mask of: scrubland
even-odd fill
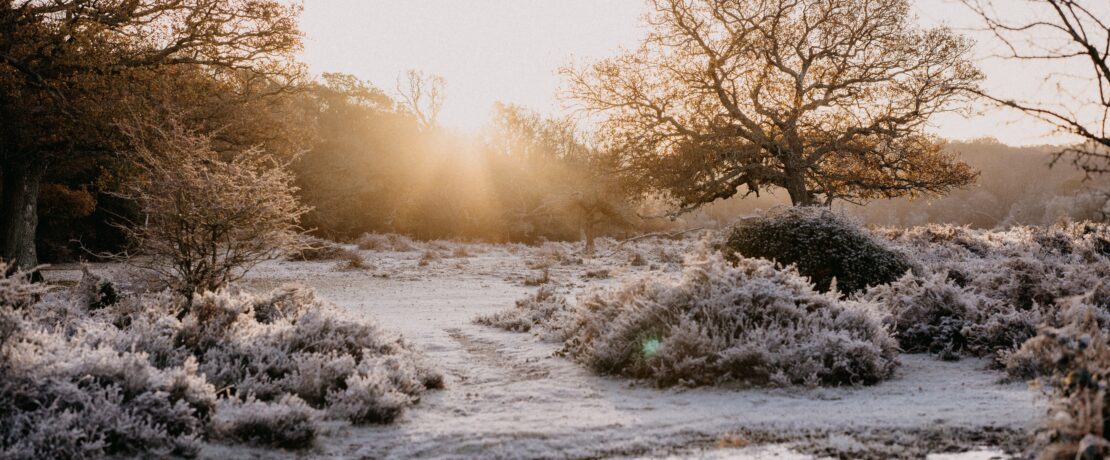
[[[929,453],[989,452],[1062,458],[1101,444],[1105,369],[1110,232],[1102,225],[1074,223],[993,231],[938,225],[900,229],[862,227],[851,218],[828,210],[776,210],[742,220],[734,227],[624,242],[601,237],[594,257],[585,257],[579,243],[499,244],[413,240],[397,235],[367,235],[353,242],[261,264],[233,289],[196,296],[185,316],[175,298],[139,290],[124,268],[115,265],[63,266],[47,270],[50,290],[9,280],[4,288],[5,392],[16,405],[3,418],[6,455],[53,451],[72,456],[137,453],[239,457],[297,455],[387,457],[660,457],[763,458],[769,454],[853,458],[919,458]],[[793,240],[773,233],[792,221],[796,255],[780,248],[779,257],[759,258],[752,253],[758,233],[783,246]],[[48,392],[27,391],[31,381],[50,383]],[[883,270],[856,262],[880,256]]]

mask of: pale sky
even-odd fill
[[[621,47],[634,48],[646,32],[640,20],[645,10],[644,0],[306,0],[302,23],[306,47],[301,57],[313,73],[348,72],[392,93],[398,76],[409,68],[443,76],[447,82],[447,99],[440,119],[444,125],[470,131],[485,125],[496,101],[519,104],[547,114],[565,113],[557,94],[562,81],[555,71],[569,62],[588,62],[618,53]],[[1054,143],[1065,141],[1040,123],[992,108],[969,119],[953,114],[935,118],[932,132],[951,139],[967,139],[990,136],[1015,145]],[[984,58],[979,62],[987,77],[986,84],[1006,95],[1051,94],[1051,88],[1044,88],[1040,76],[1052,70],[1051,66]],[[967,28],[973,25],[971,14],[952,0],[914,0],[921,22],[927,25],[946,24],[978,39],[977,54],[983,58],[999,51],[995,44]],[[1015,0],[1002,0],[1008,5],[1020,3]]]

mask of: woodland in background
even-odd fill
[[[574,240],[646,226],[632,212],[631,199],[605,172],[611,170],[610,158],[592,146],[569,119],[546,119],[522,107],[497,104],[488,127],[478,136],[467,136],[441,127],[434,121],[434,108],[414,106],[426,93],[392,98],[386,91],[348,75],[326,74],[320,78],[250,107],[259,121],[247,132],[276,146],[266,149],[291,162],[302,202],[313,209],[302,217],[301,226],[318,236],[346,241],[368,232],[399,232],[423,239],[477,239],[491,241],[535,242],[542,240]],[[116,156],[87,154],[52,163],[40,192],[38,253],[45,263],[93,257],[95,253],[121,249],[128,241],[119,225],[136,219],[139,213],[132,201],[121,198],[122,178],[134,173],[132,165]],[[264,129],[286,134],[266,140]],[[303,148],[291,139],[308,139]]]
[[[726,223],[755,209],[821,198],[877,224],[906,225],[940,221],[986,228],[1020,223],[1045,224],[1062,217],[1105,220],[1106,181],[1085,163],[1048,165],[1060,148],[1013,148],[990,141],[945,144],[918,131],[925,118],[913,115],[889,139],[867,127],[848,129],[849,138],[774,131],[775,120],[759,121],[761,128],[726,142],[713,133],[729,126],[700,131],[689,128],[659,138],[660,150],[634,148],[640,122],[655,127],[649,113],[626,113],[589,98],[624,94],[601,83],[638,86],[656,81],[655,68],[616,58],[582,69],[564,69],[578,104],[607,118],[590,134],[568,118],[550,119],[515,105],[496,105],[486,129],[472,136],[441,127],[435,120],[446,94],[443,79],[409,71],[391,92],[349,75],[327,74],[310,79],[290,54],[299,48],[295,22],[298,11],[270,3],[256,12],[250,2],[231,2],[198,19],[195,27],[210,26],[228,40],[247,40],[259,33],[267,40],[248,43],[259,52],[243,56],[221,48],[221,40],[195,44],[182,35],[183,44],[228,55],[215,62],[199,62],[171,45],[142,41],[145,15],[186,14],[192,6],[181,4],[153,10],[121,4],[119,11],[81,19],[97,28],[52,19],[49,3],[8,4],[1,26],[21,34],[7,34],[0,42],[8,66],[0,70],[7,124],[0,131],[6,164],[0,167],[0,182],[14,190],[42,168],[45,175],[38,189],[37,253],[44,263],[71,260],[126,247],[128,226],[144,219],[134,200],[124,199],[127,178],[136,176],[135,165],[119,154],[129,144],[119,125],[120,118],[143,119],[158,125],[172,118],[212,141],[212,151],[224,161],[255,146],[292,169],[302,204],[311,207],[299,224],[318,236],[347,241],[367,232],[397,232],[423,239],[451,238],[495,241],[590,240],[596,236]],[[907,21],[905,1],[877,1],[890,21],[844,25],[891,32],[858,44],[873,52],[924,35],[939,45],[935,53],[899,48],[901,54],[866,53],[866,60],[834,59],[825,64],[851,72],[880,72],[880,86],[917,77],[884,58],[919,63],[918,70],[949,62],[960,69],[952,78],[971,84],[978,76],[965,60],[966,43],[944,31],[919,30]],[[654,1],[656,32],[644,44],[662,59],[677,51],[668,37],[700,37],[704,27],[730,26],[676,2]],[[850,54],[836,48],[819,55],[763,56],[758,49],[711,48],[692,49],[754,66],[770,80],[750,82],[732,74],[733,66],[710,69],[744,84],[776,84],[776,90],[790,92],[767,59],[802,63]],[[825,183],[840,172],[878,164],[872,183],[820,189],[786,191],[790,177]],[[751,143],[766,137],[816,139],[814,146],[770,149],[789,156],[770,158],[763,146],[749,153]],[[733,105],[739,93],[718,101],[700,92],[710,112],[723,110],[741,122],[751,116]],[[935,111],[945,111],[964,98],[946,86],[930,94]],[[831,148],[860,153],[853,164],[831,167],[821,160]],[[686,178],[715,177],[719,167],[744,173],[721,188],[715,181],[693,183]],[[818,93],[801,95],[817,104],[843,104],[838,93]],[[822,36],[851,30],[807,30],[799,39],[819,41]],[[803,160],[811,168],[794,175],[774,171]],[[899,151],[925,163],[895,161],[890,169],[876,158],[899,158]],[[760,22],[742,32],[777,40]],[[645,94],[647,105],[688,92]],[[133,56],[114,44],[113,39],[138,41]],[[806,15],[789,8],[777,12],[789,20],[806,20]],[[666,137],[684,147],[656,162],[669,144]],[[702,207],[673,221],[657,216]],[[856,206],[852,201],[915,195]],[[894,114],[901,106],[897,99],[880,101]],[[227,15],[255,18],[245,22],[226,22]],[[718,166],[714,152],[724,152],[729,159]],[[917,142],[907,149],[891,147],[901,141]],[[801,160],[791,152],[819,152]],[[103,51],[92,59],[82,57],[89,50]],[[910,185],[889,180],[913,176]],[[942,199],[918,192],[950,193]],[[757,108],[774,101],[750,100]],[[692,126],[703,114],[689,113]],[[12,222],[34,221],[10,214]],[[67,39],[70,29],[86,34]],[[819,74],[813,88],[826,86]]]
[[[663,212],[662,203],[636,205],[618,183],[602,175],[612,160],[590,147],[568,121],[545,119],[521,107],[498,105],[489,126],[477,140],[437,127],[423,127],[417,118],[384,91],[345,75],[330,74],[295,95],[298,113],[302,113],[316,130],[315,143],[292,164],[303,202],[314,209],[302,217],[302,225],[321,237],[347,241],[367,232],[399,232],[423,239],[458,239],[523,242],[581,239],[581,223],[594,219],[599,234],[618,235],[635,230],[679,228],[727,223],[754,210],[790,204],[784,190],[720,201],[676,220],[643,218]],[[930,223],[955,223],[983,229],[1018,224],[1051,224],[1063,216],[1102,221],[1109,181],[1103,176],[1088,177],[1070,163],[1048,167],[1056,147],[1011,147],[989,139],[967,142],[951,142],[945,148],[982,173],[975,184],[942,197],[904,198],[871,202],[862,207],[844,203],[840,205],[870,224],[908,226]],[[116,250],[126,243],[123,233],[113,223],[136,213],[131,203],[118,197],[118,177],[127,171],[117,160],[80,158],[50,169],[40,194],[39,255],[45,263],[91,256],[80,247],[93,251]],[[598,207],[591,216],[585,204]]]

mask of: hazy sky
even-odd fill
[[[644,0],[306,0],[302,24],[305,35],[305,50],[302,57],[313,73],[348,72],[393,93],[397,76],[409,68],[442,75],[447,81],[447,100],[440,119],[443,124],[469,131],[486,123],[495,100],[519,104],[549,114],[561,113],[563,104],[555,97],[561,81],[555,70],[569,62],[587,62],[617,53],[621,47],[634,47],[645,33],[641,20],[645,7]],[[1018,115],[992,110],[967,118],[950,114],[934,120],[933,131],[950,139],[963,139],[992,136],[1012,144],[1037,144],[1063,141],[1041,125]],[[1052,67],[984,58],[979,62],[987,76],[986,84],[1010,95],[1050,94],[1038,78]],[[969,12],[951,0],[914,0],[921,22],[928,25],[945,24],[976,37]],[[980,36],[977,54],[986,57],[997,51],[989,41]],[[1015,0],[1003,0],[1008,5],[1020,3]]]

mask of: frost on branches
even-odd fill
[[[138,171],[124,185],[123,196],[137,205],[142,221],[119,226],[133,243],[136,254],[125,254],[124,260],[149,270],[165,285],[189,297],[195,292],[214,291],[235,281],[256,264],[303,248],[298,219],[309,210],[297,201],[293,175],[285,164],[256,147],[224,155],[214,149],[211,138],[191,131],[172,117],[162,125],[135,119],[121,126],[130,141],[129,159]]]

